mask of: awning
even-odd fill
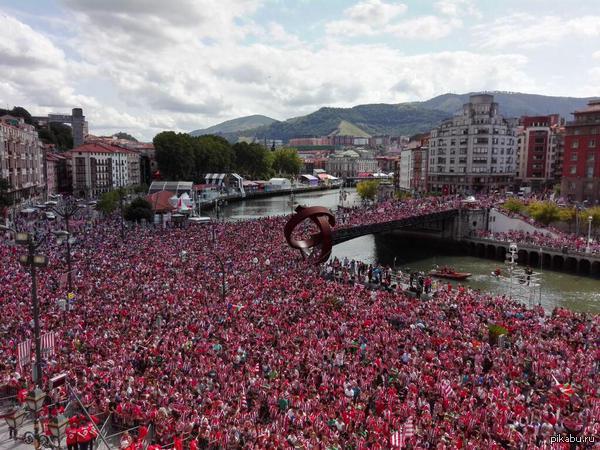
[[[221,185],[223,185],[224,179],[226,175],[225,173],[208,173],[210,174],[206,174],[205,178],[206,184]]]
[[[300,175],[300,178],[307,179],[305,180],[312,181],[319,181],[319,178],[316,177],[312,175],[306,174],[302,174],[304,175]]]

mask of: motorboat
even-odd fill
[[[460,281],[465,280],[473,274],[465,272],[459,272],[451,268],[445,267],[437,268],[429,272],[429,275],[434,277],[455,280]]]

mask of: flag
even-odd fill
[[[564,384],[558,384],[558,387],[562,394],[566,395],[567,397],[571,397],[575,392],[571,385],[572,384],[566,383]]]
[[[31,339],[28,339],[18,344],[17,349],[17,367],[18,371],[21,371],[23,366],[31,362]]]
[[[41,349],[42,353],[54,354],[55,344],[55,334],[54,332],[50,332],[45,334],[41,337]]]
[[[453,394],[453,390],[450,384],[447,380],[443,380],[441,384],[441,391],[444,397],[444,398],[448,398],[449,396]]]
[[[414,426],[412,417],[410,417],[401,428],[401,431],[397,431],[393,433],[390,440],[390,444],[392,448],[403,448],[407,440],[411,438],[414,434]]]

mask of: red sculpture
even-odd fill
[[[285,225],[284,230],[284,234],[287,241],[291,247],[299,249],[304,259],[308,256],[314,257],[314,263],[317,264],[324,262],[329,258],[332,248],[332,227],[335,226],[335,218],[331,212],[326,208],[317,206],[311,207],[298,206],[295,213]],[[319,229],[318,233],[311,234],[309,238],[301,240],[297,240],[292,237],[293,230],[306,219],[310,219]],[[315,249],[320,247],[320,253],[316,254]]]

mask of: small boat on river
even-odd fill
[[[429,275],[434,277],[441,278],[449,279],[458,281],[462,281],[467,279],[473,274],[465,272],[458,272],[452,268],[446,267],[439,267],[429,272]]]

